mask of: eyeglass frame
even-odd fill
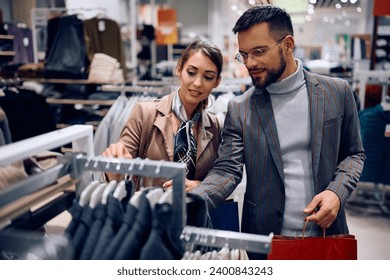
[[[254,48],[247,53],[247,54],[240,52],[237,53],[234,58],[236,60],[241,64],[246,64],[247,61],[249,57],[250,56],[253,60],[258,61],[258,59],[262,57],[270,50],[275,46],[281,43],[287,36],[285,36],[283,37],[264,49],[262,49],[258,47]],[[260,53],[257,55],[253,55],[254,50],[255,51],[257,51]],[[241,60],[242,58],[242,62]]]

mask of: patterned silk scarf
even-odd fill
[[[195,176],[196,170],[196,162],[197,146],[195,138],[193,132],[193,125],[199,120],[201,115],[201,111],[197,110],[192,119],[188,121],[187,115],[181,101],[177,91],[173,99],[172,109],[174,113],[178,118],[181,122],[178,130],[174,138],[174,161],[178,162],[185,163],[187,167],[186,174],[187,179],[193,180]]]

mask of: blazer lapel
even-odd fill
[[[304,71],[307,84],[307,88],[309,97],[310,107],[311,129],[311,138],[312,158],[313,174],[315,186],[317,186],[320,157],[323,136],[322,132],[323,130],[324,116],[324,103],[325,99],[324,94],[324,89],[320,85],[317,80],[313,75],[308,72]]]
[[[284,183],[284,179],[283,166],[280,147],[275,118],[274,117],[271,101],[268,92],[255,89],[255,92],[252,97],[256,103],[256,107],[259,117],[259,121],[263,129],[267,142],[269,149],[277,169],[280,176]]]

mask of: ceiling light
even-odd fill
[[[352,4],[354,4],[358,1],[356,0],[350,0],[351,5]]]
[[[309,0],[309,3],[314,4],[318,3],[317,2],[317,0]]]
[[[341,4],[338,3],[334,6],[338,9],[341,9]]]
[[[357,12],[361,13],[362,11],[363,10],[359,7],[357,7]]]

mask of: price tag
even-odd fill
[[[385,130],[385,134],[384,132],[385,137],[390,137],[390,124],[387,124]]]
[[[103,20],[99,20],[98,23],[98,30],[101,32],[105,31],[105,21]]]
[[[23,39],[23,43],[25,47],[28,47],[30,43],[29,42],[29,38],[28,37],[24,37]]]

